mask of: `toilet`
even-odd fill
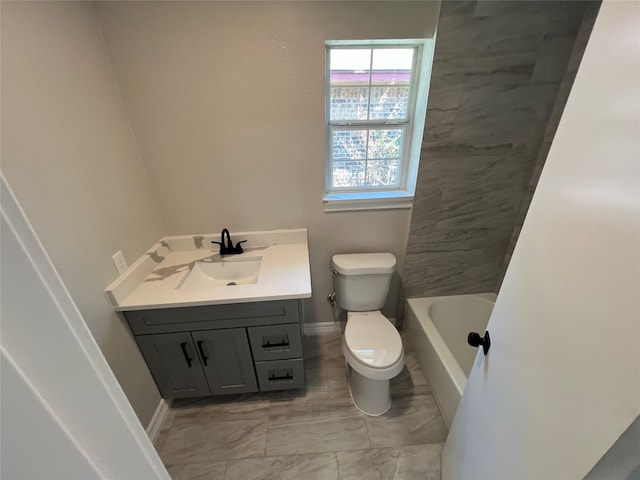
[[[341,254],[332,256],[331,267],[334,277],[335,299],[339,307],[347,312],[347,320],[342,341],[342,349],[346,362],[350,392],[355,406],[366,415],[376,416],[384,414],[391,407],[390,379],[398,375],[404,367],[404,354],[400,335],[394,326],[380,311],[385,303],[391,279],[396,263],[395,257],[389,253],[369,253],[365,254]]]

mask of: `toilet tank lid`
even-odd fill
[[[333,256],[331,264],[333,269],[340,274],[345,275],[360,275],[383,274],[389,274],[393,272],[395,268],[396,262],[395,255],[388,253],[362,253],[360,254],[339,254]]]

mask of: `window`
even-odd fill
[[[327,154],[325,211],[335,210],[410,207],[413,196],[426,110],[426,100],[432,53],[424,51],[432,45],[429,40],[408,41],[328,42],[326,64],[326,104]]]

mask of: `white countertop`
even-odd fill
[[[198,260],[223,261],[218,252],[220,247],[210,244],[211,240],[220,240],[220,234],[195,235],[175,237],[165,237],[140,258],[106,289],[107,297],[115,310],[119,311],[251,302],[303,298],[311,297],[311,286],[307,234],[305,229],[259,232],[231,233],[234,244],[241,240],[248,240],[243,245],[246,252],[236,257],[263,257],[257,282],[253,284],[213,287],[200,287],[178,288]]]

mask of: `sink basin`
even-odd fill
[[[177,288],[212,288],[256,283],[260,272],[262,257],[252,257],[248,258],[236,258],[213,262],[197,261],[192,269]]]

